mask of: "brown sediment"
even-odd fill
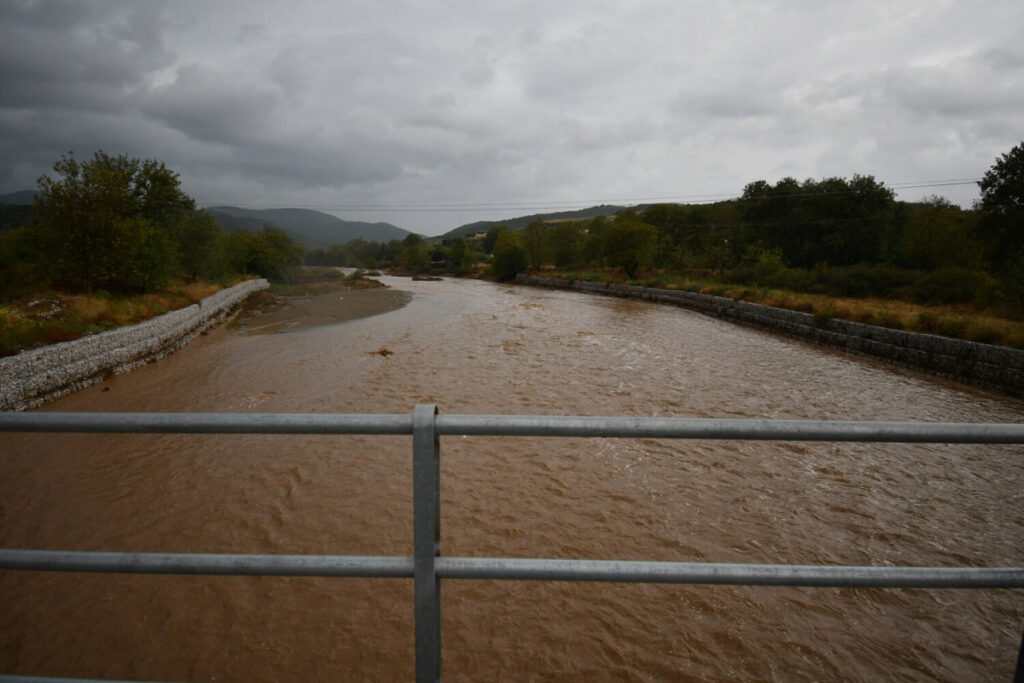
[[[573,281],[518,275],[515,281],[520,284],[645,300],[688,308],[712,316],[858,354],[1017,396],[1024,396],[1024,350],[837,319],[822,319],[810,313],[788,310],[729,298],[686,291],[583,281]]]
[[[444,414],[614,415],[667,417],[992,422],[1020,422],[1024,401],[647,302],[463,280],[419,283],[384,277],[416,298],[391,315],[279,336],[216,329],[177,355],[60,399],[48,408],[53,411],[408,414],[415,403],[435,403]],[[442,436],[441,553],[453,557],[573,558],[716,563],[1018,567],[1024,565],[1022,494],[1024,451],[1020,446],[480,437]],[[895,590],[462,580],[443,580],[443,675],[448,680],[885,680],[1010,680],[1019,646],[1024,592],[1012,590]],[[413,539],[412,461],[409,435],[9,434],[0,435],[0,547],[153,552],[408,556]],[[414,588],[410,579],[127,575],[0,571],[0,672],[148,680],[409,680],[414,678]],[[396,352],[387,359],[365,353],[383,347]]]
[[[309,295],[293,296],[269,295],[270,300],[267,304],[240,315],[233,324],[244,331],[254,334],[293,331],[338,323],[385,313],[403,307],[411,298],[411,293],[385,288],[363,289],[351,289],[345,288]]]

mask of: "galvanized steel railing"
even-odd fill
[[[596,581],[738,585],[921,588],[1024,588],[1024,567],[961,567],[817,566],[590,560],[445,557],[440,552],[440,437],[444,435],[645,438],[727,440],[1007,444],[1024,444],[1024,424],[793,421],[789,420],[461,415],[440,415],[434,405],[420,405],[407,415],[103,413],[0,413],[0,432],[39,432],[242,434],[412,434],[413,442],[414,555],[408,556],[269,555],[90,552],[11,549],[0,550],[0,569],[121,573],[412,578],[414,582],[416,676],[419,681],[438,680],[441,673],[441,579],[490,579]],[[1024,639],[1017,662],[1017,680],[1024,676]]]

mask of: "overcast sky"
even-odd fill
[[[423,234],[436,234],[468,222],[602,203],[691,202],[738,195],[750,181],[872,175],[909,201],[936,193],[968,207],[978,194],[975,184],[933,184],[978,179],[999,156],[1024,140],[1024,2],[1017,0],[751,1],[598,1],[526,0],[238,2],[22,2],[0,1],[0,193],[31,188],[64,151],[85,159],[98,150],[163,161],[181,175],[183,188],[202,205],[231,204],[257,208],[291,206],[323,210],[350,220],[386,221]]]

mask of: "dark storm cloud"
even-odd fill
[[[86,157],[99,149],[153,157],[162,132],[137,115],[137,106],[153,72],[173,63],[173,54],[163,46],[162,3],[30,2],[8,2],[0,5],[0,154],[5,161],[0,171],[0,186],[33,188],[37,177],[49,171],[56,160],[69,150]]]
[[[850,4],[770,1],[734,4],[710,0],[619,2],[596,0],[586,6],[555,0],[478,3],[457,0],[444,7],[408,0],[217,3],[206,0],[66,2],[45,1],[0,3],[0,192],[30,188],[63,152],[89,157],[97,149],[166,161],[200,203],[305,206],[464,204],[616,199],[737,192],[751,180],[869,173],[889,182],[980,175],[996,156],[1019,142],[1024,125],[1024,53],[1018,44],[1024,6],[1010,0],[935,3],[925,0],[875,1]],[[434,232],[489,215],[344,212],[345,218],[401,220],[403,227]],[[953,200],[970,203],[977,189],[969,186]]]
[[[133,89],[143,84],[150,71],[170,63],[171,56],[162,46],[159,17],[159,5],[143,3],[129,7],[115,5],[82,3],[16,3],[0,6],[0,99],[4,106],[107,110],[120,108]]]
[[[188,65],[178,69],[175,81],[167,86],[156,88],[144,96],[141,109],[145,114],[194,139],[221,144],[259,144],[271,134],[270,120],[281,99],[281,94],[269,88],[237,84],[229,75],[214,72],[197,65]]]

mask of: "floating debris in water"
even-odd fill
[[[378,350],[366,352],[369,354],[372,355],[379,355],[386,358],[389,356],[394,354],[394,352],[382,346]]]

